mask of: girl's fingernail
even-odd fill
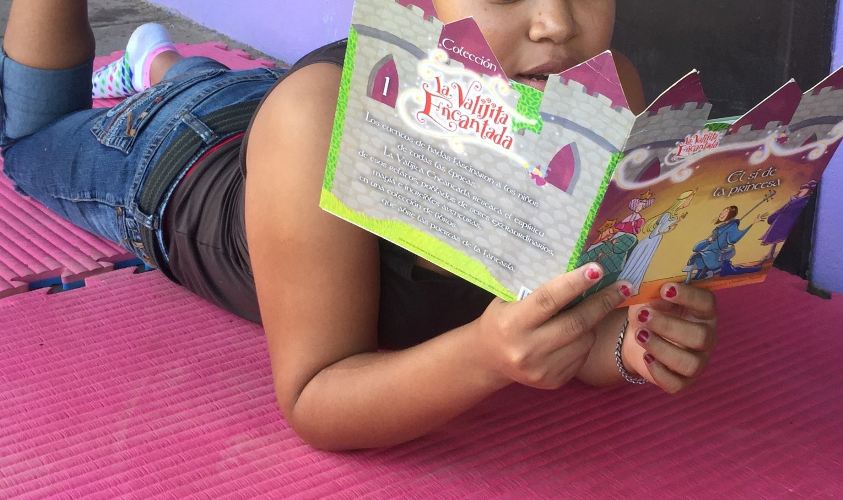
[[[632,293],[631,288],[626,285],[621,285],[619,288],[619,292],[625,297],[627,298],[631,297]]]
[[[640,323],[645,323],[649,321],[651,315],[648,309],[642,309],[638,314],[637,318]]]
[[[665,292],[665,297],[671,299],[675,298],[678,294],[678,289],[674,286],[670,286]]]
[[[644,344],[647,343],[650,337],[650,333],[646,330],[643,330],[643,329],[638,332],[637,337],[640,343]]]
[[[645,361],[648,365],[652,364],[655,360],[655,358],[649,353],[648,353],[644,355],[644,359]]]
[[[589,280],[594,281],[600,279],[601,275],[600,271],[595,268],[592,267],[587,270],[586,275]]]

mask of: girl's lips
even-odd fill
[[[571,58],[567,57],[561,59],[555,58],[540,65],[524,71],[516,76],[514,80],[537,89],[544,92],[546,88],[547,82],[549,76],[558,75],[564,71],[574,66],[578,62]]]
[[[547,78],[539,79],[522,75],[516,75],[514,79],[517,82],[525,85],[530,86],[540,91],[544,92],[547,84]]]

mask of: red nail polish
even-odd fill
[[[650,337],[650,333],[648,331],[644,330],[640,330],[637,335],[637,338],[642,344],[647,343]]]
[[[651,354],[647,353],[644,357],[645,362],[649,365],[653,363],[655,360],[655,359]]]
[[[593,268],[587,271],[587,278],[590,280],[595,281],[601,278],[601,273],[595,269]]]
[[[639,312],[638,316],[638,320],[642,323],[646,323],[650,318],[650,313],[647,309],[643,309]]]
[[[675,286],[671,286],[666,290],[665,294],[666,298],[670,299],[674,298],[678,295],[678,291],[676,287]]]
[[[627,286],[622,284],[619,288],[620,293],[625,297],[629,298],[630,296],[631,298],[632,293],[631,289]]]

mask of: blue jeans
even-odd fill
[[[119,244],[151,266],[153,249],[145,248],[139,232],[141,226],[155,231],[159,261],[168,262],[162,227],[163,213],[175,187],[174,182],[154,213],[142,213],[138,207],[140,193],[156,162],[178,135],[192,131],[203,137],[203,146],[181,170],[179,180],[199,157],[226,137],[218,137],[201,119],[225,106],[262,99],[284,71],[263,68],[245,71],[232,71],[220,63],[204,57],[185,58],[171,68],[160,83],[110,109],[91,109],[91,89],[92,61],[68,70],[40,70],[21,65],[2,52],[0,59],[0,143],[5,161],[4,171],[18,192],[36,199],[52,211],[80,227]]]

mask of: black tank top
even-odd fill
[[[260,324],[260,315],[245,235],[244,204],[245,155],[248,130],[245,135],[218,146],[178,186],[168,205],[165,216],[166,242],[170,258],[170,277],[202,297],[237,315]],[[416,256],[380,238],[380,280],[379,343],[384,348],[400,348],[414,345],[476,319],[493,298],[491,294],[457,277],[444,276],[415,265]],[[325,62],[343,66],[346,45],[344,40],[322,47],[303,57],[279,80],[310,64]]]

